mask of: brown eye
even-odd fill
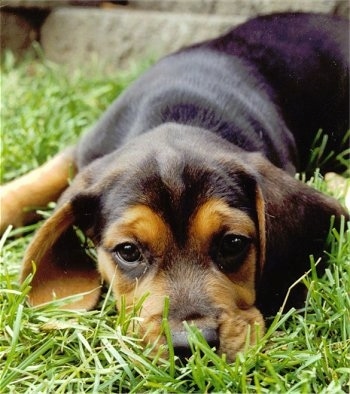
[[[240,235],[230,234],[225,234],[220,240],[215,253],[214,259],[219,268],[223,271],[228,273],[233,272],[238,269],[242,262],[243,262],[252,241],[248,238]]]
[[[133,264],[138,263],[142,260],[142,256],[141,252],[139,248],[136,244],[130,242],[126,242],[116,246],[117,247],[113,250],[117,258],[121,263],[133,265]]]
[[[113,258],[115,262],[123,273],[127,275],[131,279],[140,278],[146,273],[150,266],[149,260],[150,258],[148,250],[143,250],[141,245],[133,242],[125,242],[120,244],[119,244],[111,251]],[[145,253],[147,257],[149,258],[145,257]]]

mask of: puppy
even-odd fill
[[[123,296],[130,307],[148,292],[140,314],[140,331],[146,341],[162,343],[161,328],[165,296],[170,298],[169,319],[175,351],[180,356],[189,354],[184,321],[192,322],[201,330],[208,343],[231,360],[244,347],[248,331],[251,342],[256,341],[254,324],[264,327],[264,317],[276,313],[283,302],[290,285],[309,269],[309,256],[322,254],[332,215],[336,226],[346,211],[334,200],[294,179],[295,172],[305,169],[313,139],[320,128],[329,135],[328,150],[338,152],[349,125],[349,28],[348,21],[331,16],[295,13],[258,17],[215,39],[186,48],[159,61],[116,100],[98,122],[77,144],[35,171],[3,187],[2,193],[3,215],[2,229],[10,223],[20,224],[27,219],[22,208],[45,203],[61,194],[55,212],[37,232],[25,255],[21,275],[22,282],[29,274],[34,274],[29,300],[34,305],[82,293],[80,298],[70,299],[66,308],[91,309],[98,303],[102,281],[110,285],[117,301]],[[97,266],[85,251],[77,229],[84,232],[94,244],[97,252]],[[288,306],[301,306],[306,292],[300,286],[288,297]],[[78,174],[68,187],[68,169],[73,164]],[[325,170],[344,170],[328,164]]]

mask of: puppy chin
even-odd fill
[[[219,318],[219,331],[220,343],[219,354],[226,354],[227,360],[230,362],[234,361],[237,353],[244,351],[247,344],[252,345],[256,344],[265,332],[265,326],[263,317],[257,308],[253,307],[246,310],[237,310],[230,312],[224,311]]]

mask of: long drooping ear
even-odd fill
[[[254,168],[257,172],[258,194],[257,192],[259,227],[265,221],[266,244],[265,253],[265,258],[257,294],[257,305],[265,315],[275,314],[284,301],[288,288],[310,268],[310,255],[314,255],[316,259],[322,255],[330,228],[332,215],[334,218],[334,227],[338,226],[342,215],[349,219],[348,213],[337,201],[318,192],[310,187],[295,179],[290,175],[274,166],[257,154],[250,154],[249,162],[253,164]],[[301,286],[295,288],[288,300],[287,306],[300,306],[305,296],[304,290]]]
[[[28,248],[24,257],[20,278],[22,282],[30,273],[34,274],[31,284],[32,288],[29,295],[29,302],[33,305],[40,305],[50,301],[84,293],[81,297],[69,301],[63,307],[69,309],[92,309],[97,303],[100,295],[101,281],[100,276],[91,258],[87,255],[82,246],[82,242],[73,226],[89,227],[89,220],[94,203],[93,198],[76,196],[60,206],[38,231]]]

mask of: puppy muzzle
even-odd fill
[[[191,357],[192,353],[188,338],[188,332],[183,329],[174,329],[171,336],[175,355],[176,355],[181,359],[185,359]],[[201,334],[211,348],[219,349],[220,342],[218,332],[215,328],[205,328],[200,330]]]

